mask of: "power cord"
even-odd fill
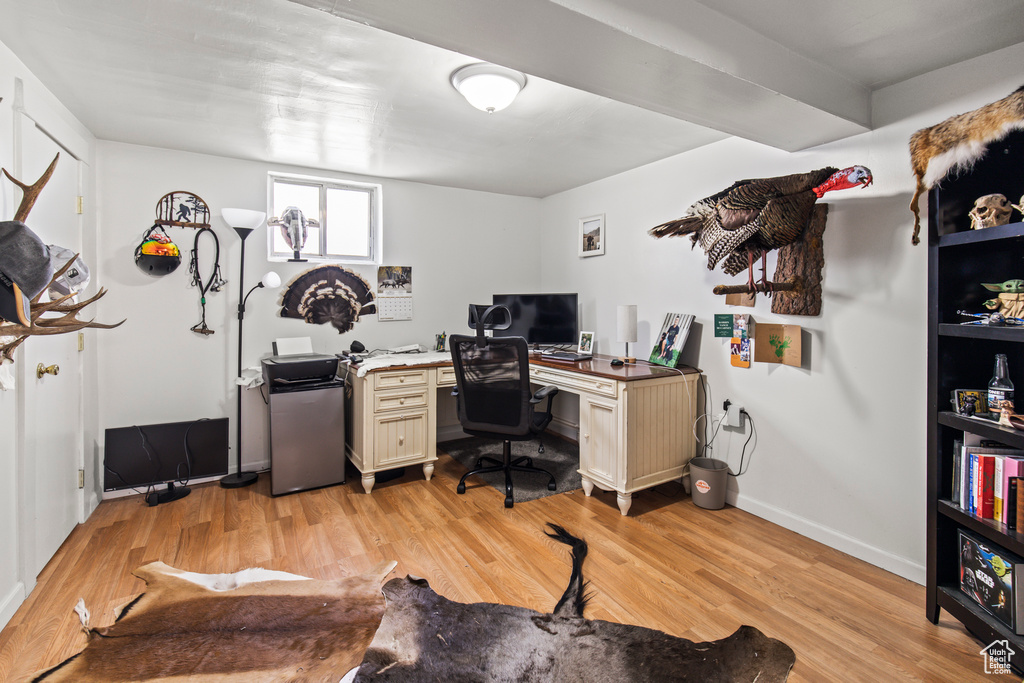
[[[751,431],[741,450],[741,456],[739,468],[736,474],[729,473],[729,476],[738,477],[745,473],[744,466],[745,452],[748,445],[756,432],[756,426],[753,419],[746,410],[741,408],[739,412],[749,420],[751,425]]]

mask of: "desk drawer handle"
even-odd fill
[[[404,436],[399,436],[398,439],[398,444],[400,445],[404,444]]]
[[[590,436],[588,432],[587,434],[584,435],[584,438],[588,441]]]
[[[400,406],[405,404],[405,397],[399,399]]]
[[[400,377],[399,380],[400,383],[404,383],[405,381],[405,377]]]

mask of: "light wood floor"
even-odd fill
[[[432,481],[424,482],[419,467],[365,495],[356,476],[345,485],[273,498],[265,474],[254,487],[226,491],[215,484],[195,487],[188,498],[150,509],[139,496],[105,502],[74,532],[40,575],[36,588],[0,636],[0,681],[19,681],[70,656],[82,648],[85,639],[72,608],[83,597],[96,627],[113,621],[114,611],[145,588],[130,571],[155,559],[195,572],[220,573],[257,565],[318,578],[335,578],[360,572],[385,559],[398,561],[396,575],[412,574],[428,578],[435,591],[459,602],[502,602],[550,612],[568,581],[569,549],[543,535],[549,520],[586,539],[591,548],[583,570],[594,594],[586,616],[654,628],[693,640],[719,639],[746,623],[792,646],[798,657],[790,681],[994,681],[998,677],[984,675],[979,643],[945,612],[938,626],[926,620],[922,587],[731,507],[712,512],[696,507],[678,484],[668,484],[635,496],[629,517],[621,517],[612,494],[596,491],[592,499],[578,491],[503,508],[503,495],[486,484],[471,485],[464,496],[454,492],[461,465],[442,455]]]

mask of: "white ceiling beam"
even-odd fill
[[[332,15],[522,71],[528,74],[788,151],[796,151],[870,130],[870,91],[830,70],[691,0],[541,0],[290,0]]]

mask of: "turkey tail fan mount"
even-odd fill
[[[341,333],[350,331],[361,315],[375,313],[376,307],[373,294],[368,283],[360,275],[339,266],[325,265],[306,271],[295,278],[284,291],[281,300],[281,316],[302,319],[311,324],[329,323]]]
[[[842,170],[828,167],[808,172],[772,178],[741,180],[726,189],[694,203],[681,218],[654,227],[648,232],[655,237],[690,235],[692,246],[700,245],[708,258],[708,269],[712,270],[721,262],[726,273],[732,276],[748,268],[748,287],[751,292],[756,290],[753,273],[753,260],[760,255],[763,269],[766,253],[799,240],[810,218],[816,202],[828,191],[868,186],[874,181],[870,170],[862,166],[853,166]],[[770,292],[770,285],[762,272],[762,283],[766,292]]]

